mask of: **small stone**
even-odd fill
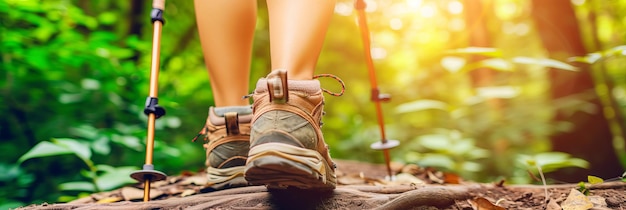
[[[606,198],[606,202],[608,207],[616,207],[620,206],[621,202],[620,200],[613,197]]]
[[[600,196],[588,196],[588,198],[591,202],[592,203],[594,208],[601,208],[606,207],[608,206],[605,198]]]

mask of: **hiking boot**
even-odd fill
[[[246,181],[243,177],[243,173],[249,149],[250,129],[250,122],[252,118],[252,111],[249,106],[242,106],[238,107],[225,107],[217,108],[211,107],[204,127],[194,139],[194,142],[199,136],[204,135],[205,144],[203,145],[206,150],[206,160],[208,183],[216,190],[244,186],[248,185]]]
[[[321,120],[323,113],[324,100],[319,81],[315,80],[287,80],[287,71],[274,71],[265,78],[260,79],[253,94],[253,113],[251,137],[251,145],[245,171],[245,178],[251,184],[265,185],[271,189],[284,189],[290,187],[305,189],[330,190],[334,189],[336,185],[335,166],[331,159],[321,131]]]

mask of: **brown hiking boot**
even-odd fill
[[[320,128],[323,111],[324,100],[318,80],[287,80],[287,71],[275,71],[265,79],[260,79],[252,96],[254,100],[251,139],[251,146],[245,170],[245,178],[251,184],[265,185],[269,188],[283,189],[289,187],[308,189],[330,190],[336,187],[335,166],[331,159]]]
[[[206,160],[205,164],[207,167],[208,183],[216,190],[249,185],[243,177],[243,172],[248,154],[249,149],[250,129],[250,122],[252,118],[251,110],[249,106],[242,106],[240,107],[227,107],[217,108],[211,107],[204,127],[194,139],[194,142],[198,136],[204,135],[205,144],[203,145],[206,150]]]

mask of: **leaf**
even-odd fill
[[[23,175],[24,171],[16,164],[12,164],[0,163],[0,182],[8,182],[13,180]]]
[[[0,204],[0,209],[16,209],[25,206],[29,205],[18,201],[11,200],[9,199],[10,200],[5,200],[5,202]]]
[[[71,154],[75,153],[73,151],[67,148],[47,141],[44,141],[39,143],[32,148],[18,159],[18,163],[20,164],[29,159],[42,157],[46,157],[60,155]]]
[[[588,195],[589,191],[589,190],[584,182],[580,181],[582,182],[579,182],[577,186],[578,186],[577,190],[585,195]]]
[[[577,68],[573,66],[563,62],[551,59],[543,58],[536,58],[519,56],[512,59],[514,63],[522,64],[537,65],[559,69],[573,71],[577,71]]]
[[[112,12],[102,12],[97,18],[99,22],[105,25],[111,25],[115,23],[118,19],[118,17],[116,13]]]
[[[558,204],[555,199],[550,199],[550,200],[547,205],[546,208],[546,210],[562,210],[561,206],[559,205]]]
[[[481,171],[482,167],[482,165],[478,163],[470,161],[464,161],[461,166],[463,170],[468,171],[474,172],[478,172]]]
[[[95,189],[93,183],[84,181],[78,181],[76,182],[69,182],[63,183],[58,186],[60,190],[67,191],[82,191],[95,192]]]
[[[590,165],[588,162],[582,159],[576,158],[572,158],[569,154],[561,152],[546,152],[542,153],[536,154],[532,156],[522,155],[519,156],[519,160],[524,164],[533,168],[537,165],[540,166],[544,173],[550,172],[559,169],[569,167],[575,167],[586,168]]]
[[[601,178],[594,176],[589,175],[588,178],[588,182],[591,184],[600,184],[604,182],[605,181]]]
[[[580,62],[590,64],[592,64],[603,58],[602,54],[600,53],[590,53],[584,56],[579,56],[568,58],[568,61],[571,62]]]
[[[604,56],[602,57],[617,56],[622,56],[626,55],[626,45],[620,45],[607,50],[603,52]]]
[[[421,157],[418,161],[420,165],[429,166],[440,167],[448,169],[454,169],[455,162],[449,157],[445,155],[441,154],[429,153],[431,154],[426,154]]]
[[[430,135],[425,135],[418,137],[419,141],[418,139],[420,145],[432,150],[439,151],[444,151],[448,149],[450,145],[450,142],[447,135],[439,134],[428,134]]]
[[[96,203],[100,204],[105,203],[112,203],[117,202],[123,200],[123,198],[122,197],[118,197],[114,196],[114,197],[103,198],[103,199],[97,201]]]
[[[505,71],[512,71],[514,70],[514,66],[508,61],[504,59],[500,58],[492,58],[488,59],[485,59],[480,61],[479,64],[481,67],[486,67],[494,70]]]
[[[132,183],[136,183],[136,180],[132,179],[129,175],[134,171],[138,170],[138,168],[133,166],[114,167],[107,165],[97,165],[96,168],[100,171],[105,172],[97,177],[97,184],[100,190],[104,191],[111,190],[124,185]]]
[[[192,189],[188,189],[184,191],[183,191],[180,196],[181,197],[186,197],[197,193],[197,191]]]
[[[544,165],[562,162],[569,158],[569,154],[560,152],[543,152],[545,153],[541,153],[534,155],[533,159],[535,159],[538,165],[542,166]]]
[[[76,155],[82,159],[84,160],[88,160],[91,158],[92,154],[90,149],[88,145],[84,143],[82,143],[74,139],[68,138],[55,138],[57,139],[53,139],[53,142],[58,145],[62,146],[70,150]]]
[[[91,149],[96,153],[102,155],[109,155],[109,154],[111,151],[111,147],[109,144],[110,140],[106,137],[103,136],[95,140],[91,143]]]
[[[487,98],[498,98],[507,99],[514,98],[518,96],[520,92],[519,88],[511,86],[495,86],[493,87],[482,87],[476,88],[477,94],[480,96]]]
[[[494,48],[474,47],[466,47],[468,48],[463,48],[451,50],[448,50],[447,53],[454,54],[474,54],[487,56],[494,57],[498,57],[502,56],[502,53],[498,50]]]
[[[593,205],[589,199],[583,194],[575,189],[571,189],[570,193],[566,199],[561,205],[561,207],[565,210],[585,210],[589,209],[593,207]]]
[[[140,139],[134,136],[126,135],[113,135],[111,139],[112,141],[113,142],[124,146],[128,148],[133,149],[137,151],[141,151],[143,148],[143,147],[140,142]]]
[[[144,190],[139,189],[132,187],[123,187],[120,191],[120,193],[124,199],[124,200],[128,201],[131,200],[135,200],[142,199],[144,195]],[[164,192],[160,190],[156,189],[151,189],[150,196],[151,199],[153,199],[164,194]]]
[[[466,60],[460,57],[454,56],[447,56],[443,58],[442,58],[440,62],[442,67],[448,71],[451,72],[457,72],[461,69],[462,69],[465,64],[466,64]]]
[[[83,78],[81,81],[81,85],[83,89],[88,90],[96,90],[100,89],[100,81],[94,79],[88,78]]]
[[[60,103],[65,104],[73,103],[78,102],[83,100],[84,96],[84,94],[82,93],[63,93],[61,94],[60,94],[58,99]]]
[[[85,124],[69,128],[69,131],[72,135],[86,139],[93,139],[97,137],[98,135],[98,130],[94,127],[90,125],[86,124]]]
[[[468,202],[472,205],[473,209],[480,210],[505,210],[505,208],[492,204],[490,201],[482,197],[478,197],[472,200],[468,200]]]
[[[437,109],[446,111],[448,108],[448,104],[444,102],[436,100],[422,99],[424,100],[419,100],[402,104],[401,104],[397,107],[396,108],[396,112],[399,113],[404,113],[421,111],[431,109]]]

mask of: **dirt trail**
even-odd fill
[[[544,190],[543,186],[528,185],[504,186],[466,182],[454,176],[432,170],[420,168],[413,165],[395,165],[393,169],[399,173],[394,182],[384,180],[386,169],[382,165],[363,163],[352,161],[337,161],[338,169],[337,174],[340,185],[333,191],[322,192],[299,190],[282,190],[268,191],[264,186],[253,186],[216,191],[207,186],[203,173],[192,174],[170,177],[165,181],[154,183],[151,195],[154,199],[149,202],[141,202],[143,191],[140,185],[126,187],[109,192],[99,193],[65,204],[35,204],[19,209],[171,209],[452,209],[469,209],[560,209],[574,199],[583,199],[593,202],[594,209],[626,209],[626,182],[616,182],[588,185],[589,196],[569,198],[572,189],[578,188],[576,184],[558,185],[549,185],[548,190],[550,205],[545,202]]]

